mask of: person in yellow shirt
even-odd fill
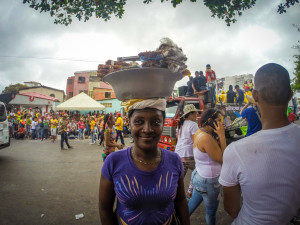
[[[247,94],[248,96],[252,96],[252,92],[248,89],[246,89],[244,93],[245,97],[244,99],[244,103],[248,103],[248,99],[246,98]]]
[[[121,144],[123,145],[124,148],[125,145],[123,136],[122,131],[123,133],[123,120],[120,113],[117,113],[117,120],[115,124],[116,126],[117,137],[116,138],[116,143],[117,143],[119,136],[121,140]]]
[[[51,133],[52,141],[53,143],[56,139],[57,135],[57,129],[58,121],[55,114],[54,116],[53,114],[53,118],[50,120],[51,126]]]
[[[95,126],[96,122],[95,121],[95,117],[93,116],[91,117],[90,126],[91,141],[90,145],[91,144],[95,144],[96,143],[95,136]]]
[[[220,96],[220,103],[225,103],[226,94],[225,94],[224,90],[222,90],[222,94]]]

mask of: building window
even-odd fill
[[[50,94],[50,96],[55,98],[55,94],[51,93],[53,94]]]
[[[73,97],[73,92],[69,92],[69,98]]]
[[[85,77],[79,77],[78,79],[78,83],[85,83]]]
[[[107,108],[112,108],[112,103],[100,103]]]
[[[68,79],[68,84],[72,84],[72,79]]]
[[[105,98],[111,98],[111,92],[105,92]]]

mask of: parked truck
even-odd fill
[[[186,97],[188,96],[180,96],[176,97],[176,96],[168,98],[167,100],[166,117],[163,130],[160,141],[158,145],[160,147],[167,150],[174,151],[177,142],[176,133],[177,126],[181,115],[183,114],[183,109],[185,105],[189,104],[193,104],[196,108],[201,110],[198,115],[197,118],[198,125],[200,125],[201,112],[205,111],[206,107],[210,107],[210,104],[205,104],[204,99],[204,90],[200,98],[192,96]],[[225,130],[225,134],[228,142],[234,141],[234,136],[238,135],[240,139],[242,133],[239,126],[228,126]],[[222,110],[228,110],[228,112],[235,110],[237,111],[240,110],[240,106],[226,105],[217,105],[216,107]]]

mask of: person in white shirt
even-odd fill
[[[184,178],[186,174],[188,169],[194,170],[195,168],[195,164],[193,152],[193,137],[196,132],[198,129],[197,119],[198,111],[199,111],[193,104],[189,104],[184,107],[183,112],[184,112],[179,121],[177,129],[177,143],[175,148],[175,152],[179,155],[183,163],[184,169]],[[187,194],[187,198],[190,198],[192,194],[193,189],[192,182],[190,182],[190,183]]]
[[[261,113],[262,130],[248,137],[233,143],[226,148],[223,157],[223,163],[220,176],[219,181],[223,186],[224,198],[224,208],[235,219],[232,224],[237,225],[286,225],[296,215],[300,205],[300,149],[299,145],[300,135],[300,127],[290,123],[287,117],[286,111],[289,101],[293,94],[290,85],[290,80],[288,71],[280,65],[274,63],[270,63],[259,68],[254,77],[255,87],[253,93],[253,97],[256,102]],[[241,194],[243,198],[243,202],[240,206]]]

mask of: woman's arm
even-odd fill
[[[184,185],[183,178],[181,178],[178,182],[177,194],[174,203],[176,212],[180,221],[182,225],[190,225],[190,218],[189,214],[187,201],[185,195]]]
[[[99,189],[99,212],[102,225],[111,225],[118,224],[116,218],[116,217],[113,212],[113,207],[115,199],[115,197],[114,186],[112,182],[107,179],[101,174]]]

